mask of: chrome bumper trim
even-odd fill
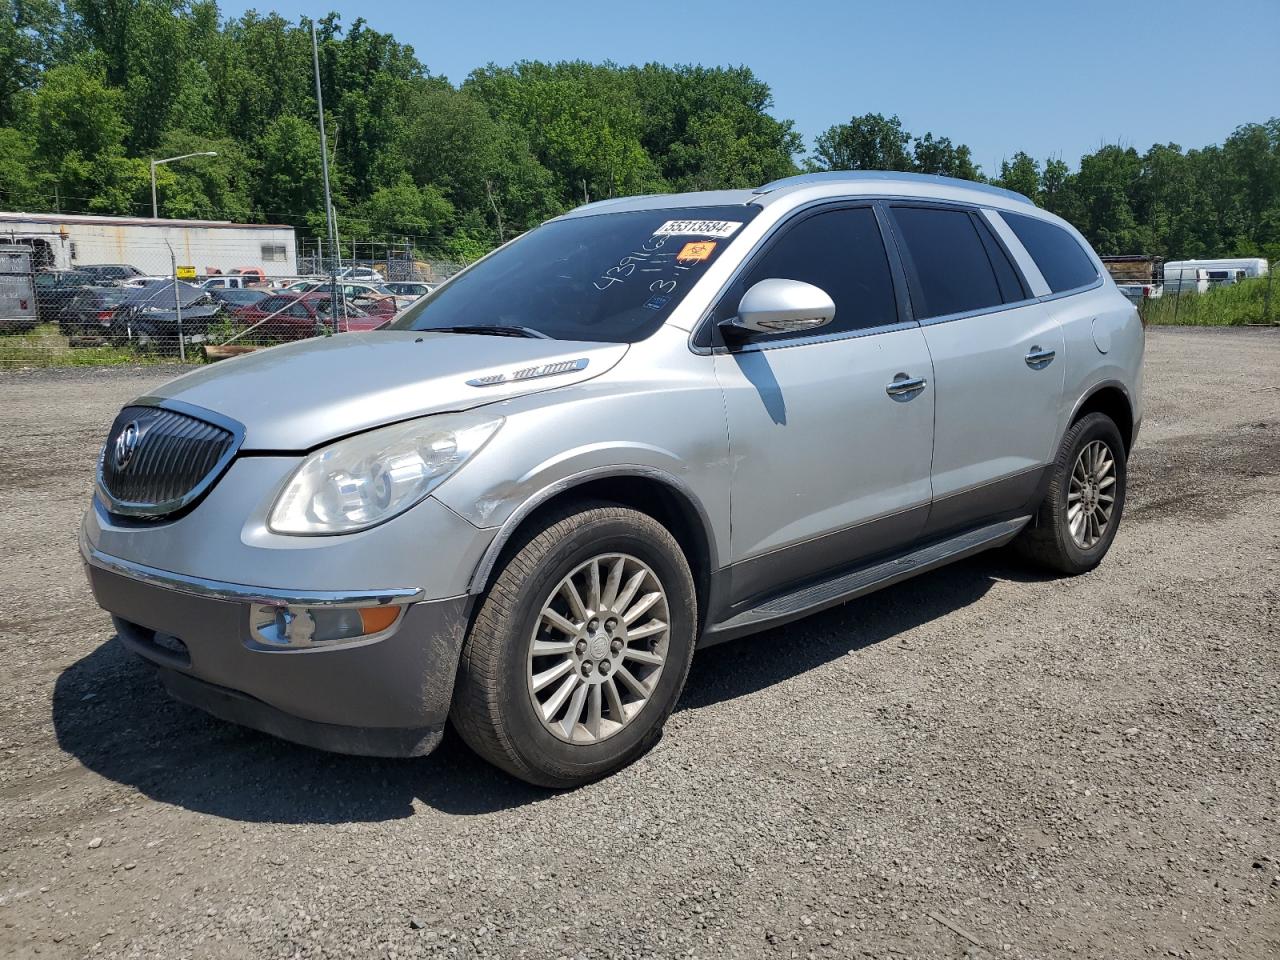
[[[258,587],[178,574],[108,555],[90,546],[82,538],[80,548],[85,563],[118,575],[179,592],[207,598],[273,606],[367,606],[381,604],[403,604],[423,600],[426,592],[421,588],[394,588],[336,591],[301,590]]]

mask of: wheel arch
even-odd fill
[[[1133,406],[1128,390],[1121,382],[1112,380],[1094,385],[1077,403],[1068,422],[1068,430],[1086,415],[1097,412],[1106,415],[1116,424],[1124,443],[1126,457],[1131,450],[1135,437],[1135,419]]]
[[[656,468],[639,465],[614,465],[577,473],[544,487],[518,507],[503,524],[480,560],[470,582],[470,592],[479,595],[487,591],[501,570],[502,562],[521,540],[521,533],[539,524],[542,518],[576,502],[607,501],[630,507],[653,517],[669,530],[683,551],[694,577],[700,621],[704,617],[712,572],[718,568],[718,558],[710,518],[697,497],[677,477]]]

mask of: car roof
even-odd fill
[[[893,171],[827,171],[802,174],[773,181],[756,188],[647,195],[607,199],[580,206],[555,219],[564,219],[615,212],[723,206],[752,205],[763,207],[776,203],[849,196],[888,196],[959,201],[1029,212],[1037,210],[1033,202],[1024,195],[988,184],[941,176]]]

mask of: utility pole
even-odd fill
[[[331,250],[336,254],[338,250],[336,239],[336,219],[331,200],[328,156],[318,52],[318,41],[314,19],[311,24],[315,86],[318,109],[324,195],[328,235]],[[336,273],[331,269],[331,312],[336,324],[338,303]]]

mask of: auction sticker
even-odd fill
[[[715,249],[716,245],[715,241],[687,242],[677,256],[677,263],[684,263],[699,262],[709,259]]]
[[[715,220],[669,220],[653,232],[654,236],[677,235],[702,236],[720,238],[729,238],[742,226],[742,222]]]

